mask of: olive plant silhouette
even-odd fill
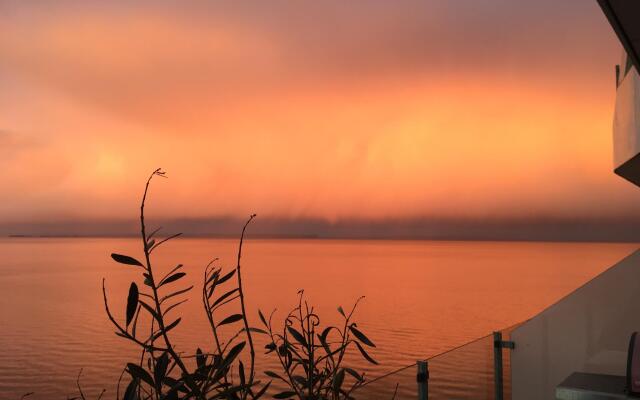
[[[171,312],[189,299],[181,297],[192,290],[193,286],[177,288],[176,283],[186,276],[181,263],[161,276],[153,266],[152,254],[157,248],[180,234],[155,239],[161,228],[147,234],[145,219],[145,206],[150,185],[154,177],[166,178],[165,172],[157,168],[147,179],[140,205],[140,231],[143,257],[142,262],[132,256],[115,253],[111,254],[112,259],[121,264],[138,268],[143,285],[141,290],[136,282],[131,282],[128,293],[124,318],[117,318],[110,309],[104,277],[101,283],[105,310],[118,335],[140,347],[141,355],[137,361],[127,363],[118,383],[116,399],[131,400],[225,399],[230,400],[257,400],[266,393],[272,382],[262,383],[256,379],[254,333],[267,335],[266,354],[275,354],[282,372],[263,371],[268,377],[282,381],[288,389],[272,395],[278,399],[297,398],[301,400],[332,400],[353,399],[353,392],[365,384],[365,374],[344,365],[345,357],[354,346],[366,361],[373,364],[378,364],[367,352],[364,346],[374,348],[374,343],[353,323],[353,316],[362,297],[357,300],[348,314],[337,307],[345,322],[339,327],[329,326],[321,330],[319,317],[304,298],[304,291],[299,291],[298,305],[286,316],[281,330],[275,330],[273,322],[274,310],[268,319],[258,310],[259,317],[265,329],[249,326],[241,270],[242,248],[247,227],[256,214],[250,216],[241,231],[235,268],[225,270],[217,265],[218,258],[211,261],[204,269],[201,299],[210,327],[214,348],[212,352],[203,352],[199,346],[193,354],[178,353],[172,339],[173,330],[181,323],[181,318],[167,318]],[[241,323],[241,327],[225,341],[220,327]],[[87,400],[80,383],[81,369],[76,381],[79,394],[70,400]],[[120,383],[126,371],[130,379],[121,397]],[[241,354],[246,353],[248,344],[249,364],[248,370],[239,358]],[[221,312],[234,303],[238,309],[235,313]],[[196,359],[191,369],[185,359]],[[96,400],[105,394],[104,388]],[[32,396],[31,392],[21,398]]]
[[[364,384],[366,375],[342,364],[349,349],[356,347],[364,359],[373,364],[378,364],[367,352],[363,346],[375,347],[374,343],[362,332],[352,320],[355,311],[363,296],[357,300],[349,313],[345,313],[341,306],[338,310],[344,320],[342,327],[330,326],[321,329],[320,318],[304,298],[304,292],[299,290],[299,303],[285,318],[283,327],[277,332],[273,325],[274,310],[267,320],[259,310],[259,316],[269,335],[271,341],[266,346],[267,354],[274,354],[277,358],[284,375],[271,371],[264,371],[267,376],[281,381],[289,388],[273,396],[279,399],[297,398],[301,400],[326,400],[353,399],[352,393]]]
[[[181,322],[181,318],[169,318],[169,313],[188,299],[179,299],[194,287],[175,288],[176,283],[186,275],[181,263],[160,277],[152,262],[152,254],[157,248],[180,234],[171,235],[162,239],[155,238],[160,228],[148,234],[146,228],[144,210],[150,183],[154,177],[166,177],[165,172],[158,168],[148,177],[140,205],[140,221],[143,261],[127,255],[112,253],[111,257],[118,263],[138,268],[141,273],[142,289],[135,282],[131,283],[128,293],[124,320],[116,318],[109,307],[104,278],[102,284],[105,311],[116,330],[117,335],[138,345],[142,351],[140,360],[126,364],[126,371],[132,377],[122,396],[123,400],[142,399],[165,400],[180,399],[257,399],[264,395],[271,383],[262,384],[255,379],[255,351],[252,333],[267,333],[260,329],[251,327],[247,318],[242,282],[240,262],[244,237],[247,226],[256,215],[251,215],[242,229],[235,268],[225,272],[221,267],[215,267],[216,258],[205,267],[202,299],[216,347],[214,353],[205,353],[198,347],[193,355],[196,364],[190,369],[185,360],[191,356],[177,352],[171,336],[172,332]],[[242,327],[224,343],[219,327],[242,322]],[[222,307],[233,302],[239,306],[238,312],[218,318]],[[250,365],[247,373],[245,365],[238,359],[248,343]],[[138,329],[143,319],[148,320],[148,330]],[[237,369],[238,380],[234,379],[233,371]],[[235,276],[235,284],[231,284],[231,279]],[[118,389],[117,398],[121,398]]]

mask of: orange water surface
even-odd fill
[[[358,358],[349,359],[350,364],[374,377],[529,318],[635,250],[636,244],[580,243],[477,242],[248,239],[245,243],[243,259],[243,276],[249,311],[255,325],[259,325],[256,308],[269,312],[276,308],[276,320],[296,304],[298,290],[303,289],[325,323],[339,322],[338,305],[346,309],[360,296],[366,296],[356,313],[357,325],[378,345],[370,354],[380,362],[380,366],[370,366]],[[0,399],[16,399],[26,392],[35,392],[32,398],[64,398],[75,393],[75,382],[79,369],[83,368],[82,382],[86,392],[93,397],[106,388],[105,398],[115,398],[116,383],[126,362],[139,358],[139,349],[115,335],[104,311],[101,292],[101,280],[105,276],[111,305],[116,316],[123,318],[127,291],[131,281],[142,282],[139,268],[113,263],[108,254],[116,252],[142,258],[140,243],[137,239],[39,238],[0,238]],[[154,253],[157,271],[165,271],[182,262],[189,275],[175,285],[195,284],[189,301],[182,306],[183,321],[174,331],[179,350],[193,353],[196,348],[211,349],[212,343],[199,295],[204,267],[212,257],[219,257],[223,266],[234,266],[237,241],[224,239],[176,239]],[[258,371],[276,368],[275,360],[258,352]],[[414,384],[400,388],[400,394],[413,399]],[[264,345],[264,339],[258,339],[259,349]]]

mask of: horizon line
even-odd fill
[[[632,239],[609,240],[593,239],[567,239],[521,238],[492,238],[494,239],[478,238],[435,237],[405,236],[389,237],[377,236],[331,236],[309,235],[275,235],[245,234],[245,240],[249,239],[256,240],[319,240],[362,241],[421,241],[444,242],[525,242],[548,243],[634,243],[640,244],[640,240]],[[68,235],[9,234],[2,236],[6,239],[139,239],[139,235],[130,234],[116,235],[101,234],[75,235],[72,234]],[[181,235],[173,240],[186,239],[212,239],[239,240],[239,236],[215,234],[200,234],[185,235]]]
[[[366,220],[346,219],[335,221],[309,218],[287,219],[271,217],[264,217],[252,224],[247,233],[248,237],[272,239],[317,239],[408,240],[460,240],[579,242],[640,242],[640,217],[620,218],[527,218],[513,219],[418,218]],[[0,234],[9,237],[137,237],[139,230],[137,221],[127,219],[95,220],[69,219],[62,221],[0,223]],[[162,218],[147,226],[165,226],[164,232],[181,232],[186,237],[221,238],[238,238],[245,219],[230,217],[211,217],[207,218]]]

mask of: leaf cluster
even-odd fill
[[[227,272],[214,265],[215,259],[205,269],[202,299],[216,347],[210,352],[204,352],[199,346],[191,356],[177,351],[172,338],[173,331],[183,321],[171,313],[187,300],[183,296],[192,290],[194,286],[178,285],[187,274],[181,263],[159,277],[152,261],[152,253],[161,245],[180,234],[171,235],[158,241],[155,237],[160,228],[147,235],[144,210],[149,184],[154,176],[164,177],[165,173],[158,169],[148,178],[140,208],[141,237],[144,257],[143,262],[129,255],[112,253],[112,259],[121,264],[134,267],[140,274],[139,284],[131,281],[127,297],[124,319],[116,318],[109,307],[104,279],[103,290],[105,310],[114,327],[117,335],[138,345],[142,351],[139,361],[127,363],[125,370],[130,379],[121,397],[118,388],[117,399],[129,400],[226,399],[235,400],[258,399],[264,395],[271,383],[263,384],[255,380],[253,338],[246,315],[241,279],[240,261],[242,244],[246,227],[255,215],[252,215],[242,231],[236,267]],[[226,343],[221,336],[220,327],[239,323],[243,325]],[[246,347],[250,348],[250,367],[247,371],[240,357]],[[239,307],[238,311],[218,317],[223,307],[235,304]],[[234,379],[236,370],[238,379]]]
[[[304,292],[300,291],[297,306],[287,315],[281,328],[276,330],[273,323],[274,310],[267,320],[261,311],[257,312],[264,328],[250,326],[247,316],[242,280],[241,257],[246,228],[256,215],[251,215],[241,231],[235,267],[225,269],[216,265],[216,258],[204,268],[201,301],[208,320],[212,338],[212,348],[206,352],[199,346],[192,355],[177,351],[172,337],[182,318],[174,315],[181,305],[189,299],[184,297],[193,289],[193,285],[180,285],[188,274],[181,263],[161,275],[152,262],[152,255],[158,247],[181,234],[175,234],[158,239],[159,228],[147,234],[144,209],[150,183],[154,177],[167,177],[159,168],[151,174],[147,181],[140,205],[140,229],[143,259],[113,252],[110,257],[117,263],[128,266],[139,273],[139,278],[130,283],[123,316],[117,317],[110,308],[104,278],[102,289],[106,313],[115,329],[115,334],[139,347],[141,351],[140,358],[126,364],[118,384],[116,400],[163,400],[196,399],[257,400],[267,393],[273,379],[281,381],[287,389],[273,395],[275,399],[326,400],[353,399],[353,392],[365,384],[365,374],[345,365],[345,356],[354,349],[369,363],[377,364],[365,348],[374,348],[375,344],[361,331],[353,320],[353,316],[362,297],[357,300],[348,314],[341,307],[337,309],[343,320],[340,326],[320,327],[320,318],[304,298]],[[254,333],[267,336],[266,354],[277,357],[281,372],[263,371],[270,380],[264,384],[256,379],[255,362]],[[80,384],[80,373],[77,379],[78,396],[72,399],[87,400]],[[125,375],[128,381],[120,394],[120,384]],[[222,331],[230,332],[234,333],[225,339]],[[34,394],[28,392],[23,398]]]
[[[353,392],[365,383],[365,374],[345,365],[345,357],[350,350],[355,348],[367,362],[374,364],[378,363],[366,352],[365,347],[374,348],[375,344],[360,330],[352,319],[361,297],[355,303],[348,315],[340,306],[338,310],[344,322],[340,327],[332,326],[321,328],[320,318],[304,298],[304,292],[300,290],[298,304],[287,316],[281,329],[276,331],[273,322],[274,310],[267,320],[263,314],[259,312],[260,319],[267,330],[271,341],[266,345],[266,353],[276,356],[283,372],[265,371],[266,375],[284,383],[287,389],[274,395],[277,399],[297,398],[301,400],[326,400],[353,399]]]

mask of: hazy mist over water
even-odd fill
[[[259,217],[258,222],[251,227],[248,237],[271,238],[322,238],[345,239],[390,239],[516,241],[584,241],[607,242],[640,242],[640,218],[631,217],[619,218],[586,217],[580,218],[558,218],[541,216],[528,218],[450,218],[422,217],[398,219],[391,218],[377,219],[345,219],[331,220],[320,218],[277,218]],[[137,237],[140,232],[135,220],[114,219],[110,220],[54,220],[47,222],[34,222],[0,223],[0,235],[23,236],[68,237]],[[154,219],[154,224],[171,228],[173,232],[181,232],[187,237],[237,237],[245,220],[233,217]]]
[[[243,269],[250,316],[257,322],[256,307],[268,312],[277,307],[279,316],[294,306],[297,291],[302,288],[327,324],[338,321],[337,306],[349,307],[359,295],[367,296],[355,319],[377,345],[372,354],[381,364],[373,369],[358,359],[349,361],[372,377],[529,318],[635,250],[635,244],[571,243],[532,243],[329,240],[263,240],[249,239],[244,250]],[[139,257],[141,250],[137,239],[56,239],[0,238],[0,293],[0,326],[4,327],[0,342],[0,398],[16,399],[26,392],[35,391],[40,399],[64,398],[75,391],[75,379],[80,368],[84,368],[83,381],[89,394],[95,395],[105,387],[113,397],[115,383],[126,362],[139,357],[138,350],[115,335],[104,313],[100,286],[102,277],[106,278],[111,307],[115,314],[123,317],[127,290],[131,281],[140,279],[138,269],[113,262],[108,255],[114,251]],[[183,305],[183,322],[175,331],[180,349],[193,352],[196,346],[208,347],[207,327],[198,293],[204,265],[213,257],[220,257],[224,266],[234,265],[237,241],[222,239],[178,239],[155,253],[157,269],[164,271],[179,262],[185,264],[189,280],[196,285],[189,301]],[[411,379],[400,387],[400,394],[413,398],[415,374],[408,369]],[[258,353],[259,370],[273,366],[273,360]],[[395,385],[394,381],[384,381],[385,385]]]

